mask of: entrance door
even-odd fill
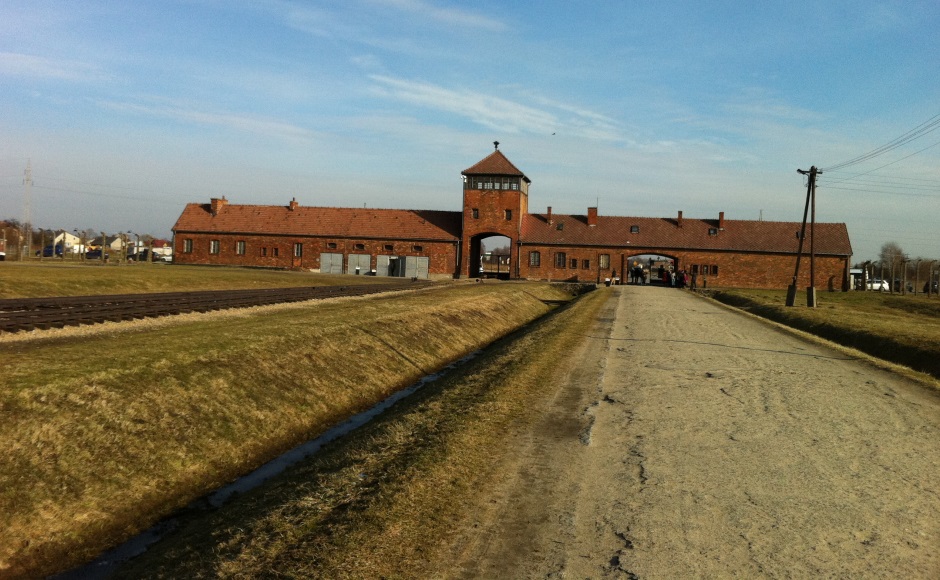
[[[366,275],[370,272],[371,262],[371,255],[367,254],[350,254],[348,259],[347,274],[357,274]]]
[[[339,253],[320,253],[320,272],[328,274],[343,274],[343,254]]]

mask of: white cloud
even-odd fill
[[[392,7],[421,18],[425,18],[449,25],[483,29],[495,32],[503,32],[508,29],[507,25],[501,21],[484,15],[453,7],[440,7],[423,0],[372,0],[373,3]]]
[[[488,128],[510,133],[524,133],[548,135],[559,132],[596,140],[615,141],[620,140],[615,120],[577,107],[562,104],[544,99],[531,99],[534,104],[545,105],[540,108],[493,95],[465,90],[455,90],[424,82],[405,80],[379,75],[370,75],[370,79],[378,83],[374,91],[381,96],[398,100],[419,106],[460,115]],[[569,113],[565,118],[558,113]]]
[[[314,135],[310,130],[290,124],[268,119],[225,113],[218,113],[196,110],[174,105],[151,105],[127,103],[108,101],[99,101],[98,105],[113,111],[141,114],[153,117],[166,118],[197,124],[221,126],[236,130],[285,139],[298,139],[305,140],[310,138]]]
[[[94,65],[74,60],[52,59],[35,55],[5,52],[0,52],[0,75],[9,76],[42,78],[75,81],[97,80],[107,78],[106,74]]]

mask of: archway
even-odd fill
[[[501,234],[488,232],[473,236],[470,240],[470,250],[469,255],[470,277],[508,279],[512,277],[512,270],[515,266],[511,239]]]
[[[644,253],[625,256],[623,267],[623,277],[624,283],[637,284],[646,284],[660,286],[673,286],[675,273],[681,269],[679,257],[655,252],[644,252]]]

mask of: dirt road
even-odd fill
[[[518,452],[507,460],[504,479],[481,503],[473,525],[452,550],[455,577],[519,578],[860,577],[938,578],[940,569],[940,397],[918,385],[841,352],[814,344],[686,292],[663,288],[626,286],[609,289],[610,298],[591,336],[585,337],[567,377],[559,377],[559,387],[545,420],[518,442]]]

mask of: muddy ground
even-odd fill
[[[877,368],[853,354],[819,345],[686,292],[657,287],[615,287],[591,335],[584,337],[567,375],[561,378],[548,414],[518,441],[504,463],[503,475],[494,489],[481,494],[469,524],[446,555],[445,576],[472,578],[890,577],[940,578],[940,399],[934,390]]]

